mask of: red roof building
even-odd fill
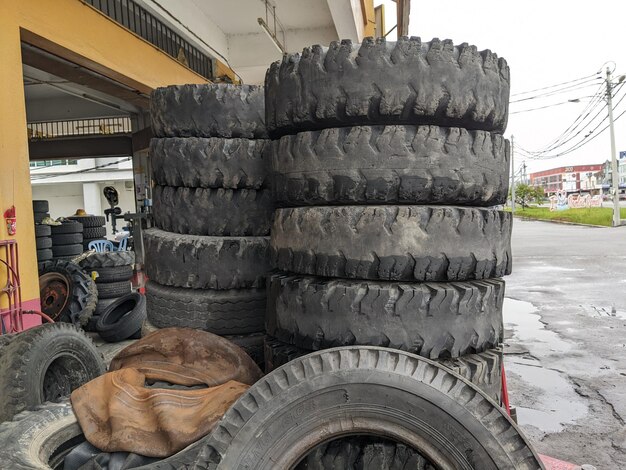
[[[591,165],[582,165],[561,167],[533,173],[530,174],[530,184],[533,186],[539,186],[543,188],[546,194],[553,194],[560,190],[564,190],[569,193],[578,192],[590,192],[596,190],[601,190],[602,186],[600,179],[596,178],[596,174],[604,169],[604,164],[595,164]]]

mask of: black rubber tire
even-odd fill
[[[162,186],[156,186],[153,190],[153,215],[155,226],[163,230],[183,234],[218,236],[264,236],[269,235],[274,207],[270,190],[242,190],[193,188]]]
[[[87,323],[83,328],[86,332],[97,332],[97,330],[96,326],[99,318],[100,318],[100,314],[94,313]]]
[[[133,267],[129,265],[123,266],[95,268],[87,270],[89,274],[96,273],[95,281],[97,285],[116,282],[127,281],[131,280],[133,276]]]
[[[84,326],[93,314],[95,310],[98,297],[95,282],[76,264],[69,261],[61,260],[55,260],[46,263],[40,273],[40,277],[47,273],[58,273],[65,277],[69,284],[68,299],[63,309],[57,316],[51,319],[57,322],[66,322]],[[40,292],[40,296],[42,305],[41,310],[47,314],[47,309],[43,306],[47,299],[43,292]]]
[[[381,346],[408,351],[429,358],[457,357],[497,347],[503,340],[502,306],[504,298],[505,285],[502,279],[446,283],[407,283],[360,281],[322,278],[279,273],[271,276],[269,282],[266,324],[268,334],[280,340],[308,350],[318,350],[339,346],[360,345]]]
[[[185,327],[204,330],[220,335],[239,335],[263,331],[266,305],[266,294],[265,289],[245,289],[219,290],[189,289],[165,286],[149,281],[146,286],[147,313],[149,321],[158,328],[177,327]]]
[[[67,233],[65,234],[54,234],[51,238],[53,245],[58,246],[64,245],[68,245],[83,244],[83,233]]]
[[[46,200],[33,200],[32,203],[33,212],[36,212],[45,213],[49,212],[49,202]]]
[[[10,419],[17,413],[37,406],[47,401],[56,401],[69,395],[73,390],[104,373],[106,368],[101,355],[90,338],[86,336],[82,330],[66,323],[48,323],[27,330],[16,336],[4,350],[0,364],[0,394],[3,398],[0,402],[0,422]]]
[[[38,274],[42,274],[41,273],[44,268],[45,264],[48,261],[39,261],[39,259],[37,264],[38,268]]]
[[[79,255],[83,253],[83,248],[82,242],[77,244],[59,245],[55,245],[53,244],[52,248],[52,252],[54,257],[67,256],[75,256]]]
[[[3,468],[14,470],[55,470],[63,467],[64,459],[71,449],[86,441],[76,418],[69,400],[65,400],[59,403],[47,403],[32,411],[26,411],[14,417],[14,421],[0,423],[0,440],[3,444],[0,448],[0,461],[5,465]],[[140,467],[131,467],[135,470],[177,470],[190,467],[199,452],[202,440],[199,440],[172,456]]]
[[[99,316],[96,326],[99,335],[107,342],[119,342],[127,339],[131,337],[141,330],[142,325],[146,318],[146,300],[144,296],[138,293],[131,293],[118,298]]]
[[[41,262],[46,261],[53,259],[53,253],[52,249],[38,249],[37,248],[36,253],[37,260]]]
[[[269,169],[264,150],[270,141],[265,140],[210,138],[155,138],[151,140],[149,152],[155,183],[162,186],[185,187],[241,189],[260,189],[269,185]]]
[[[53,238],[57,234],[82,233],[83,233],[83,227],[81,223],[74,221],[65,221],[60,225],[51,225],[51,231]]]
[[[35,236],[38,237],[50,237],[51,233],[51,227],[50,225],[42,224],[36,224],[35,227]]]
[[[102,226],[96,227],[85,227],[83,230],[83,239],[101,239],[106,236],[106,227]]]
[[[52,239],[49,237],[41,236],[43,237],[36,237],[36,249],[39,250],[51,248],[52,244]]]
[[[90,215],[88,216],[73,216],[69,217],[69,219],[80,222],[83,225],[84,229],[89,228],[100,228],[106,224],[106,218],[103,216],[96,216]]]
[[[497,348],[488,350],[475,354],[469,354],[455,359],[438,359],[436,362],[459,374],[479,388],[497,403],[500,403],[502,388],[502,371],[503,357],[502,350]],[[268,373],[299,357],[312,353],[313,351],[298,347],[281,341],[270,336],[266,336],[264,343],[264,356],[265,372]]]
[[[382,205],[378,206],[342,206],[289,208],[276,210],[271,240],[272,265],[281,270],[296,273],[331,277],[380,280],[432,281],[461,281],[501,277],[511,273],[511,237],[512,213],[497,210],[446,206],[404,206]]]
[[[126,281],[116,282],[100,283],[96,284],[98,293],[98,299],[104,299],[117,298],[128,294],[132,292],[132,287],[130,281]]]
[[[98,299],[98,300],[94,314],[94,316],[98,316],[102,314],[102,312],[112,304],[116,299],[117,298],[108,298],[106,299]]]
[[[254,334],[242,335],[224,335],[223,337],[227,339],[241,348],[248,354],[259,367],[263,370],[264,366],[264,348],[265,332],[259,332]]]
[[[384,38],[365,38],[362,44],[354,44],[349,40],[332,42],[328,49],[317,45],[303,50],[302,54],[284,54],[282,61],[271,64],[265,78],[266,106],[266,125],[273,136],[323,128],[371,124],[427,124],[483,130],[503,133],[507,125],[510,75],[506,61],[488,50],[480,51],[465,43],[455,47],[451,40],[423,42],[418,38],[400,37],[397,42],[386,42]]]
[[[505,203],[508,195],[510,154],[508,142],[500,135],[482,131],[468,131],[464,129],[428,126],[358,126],[345,128],[335,128],[284,136],[272,145],[271,159],[274,181],[274,196],[278,205],[291,206],[340,204],[374,204],[389,203],[412,204],[451,204],[481,206],[491,206]]]
[[[45,218],[50,217],[50,215],[49,213],[39,212],[34,212],[34,220],[35,224],[41,224]]]
[[[263,139],[268,137],[264,122],[265,107],[263,86],[253,85],[211,84],[201,84],[197,85],[176,85],[156,89],[152,92],[150,112],[152,127],[156,137],[211,137],[234,138]]]
[[[207,437],[196,462],[197,468],[210,469],[220,468],[229,469],[253,468],[257,470],[281,468],[291,468],[315,446],[341,437],[363,434],[385,437],[411,446],[431,461],[446,462],[448,468],[492,470],[501,469],[534,470],[543,468],[538,456],[506,411],[463,378],[430,360],[405,352],[373,347],[345,347],[315,353],[295,360],[260,379],[229,409]]]
[[[94,268],[109,267],[130,265],[134,265],[135,261],[135,254],[131,251],[125,251],[117,252],[113,252],[93,253],[79,262],[82,268]]]
[[[270,270],[269,261],[269,237],[214,237],[176,234],[156,229],[144,230],[145,266],[148,278],[162,285],[195,289],[221,289],[264,288],[267,274]]]

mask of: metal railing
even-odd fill
[[[214,79],[212,59],[196,48],[156,17],[132,0],[83,0],[103,13],[113,20],[141,37],[186,66],[209,80]]]
[[[28,138],[32,140],[41,140],[62,137],[121,134],[132,133],[132,125],[130,117],[108,117],[106,118],[82,119],[58,121],[44,121],[27,123],[28,134]]]

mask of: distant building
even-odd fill
[[[538,186],[543,188],[546,195],[551,195],[561,190],[571,193],[585,192],[594,194],[598,194],[602,192],[603,184],[602,175],[605,170],[605,164],[594,164],[592,165],[583,165],[560,167],[533,173],[530,174],[530,184],[533,186]]]

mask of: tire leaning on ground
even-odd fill
[[[429,358],[456,357],[497,347],[503,338],[502,311],[505,283],[498,279],[445,283],[406,283],[332,279],[279,273],[271,275],[268,285],[268,302],[266,319],[267,333],[280,340],[308,350],[316,350],[339,346],[357,345],[380,346],[408,351]]]
[[[536,453],[503,409],[462,377],[429,360],[405,352],[362,346],[327,350],[299,358],[265,376],[252,386],[226,413],[211,434],[204,439],[204,444],[196,462],[197,468],[230,470],[292,468],[313,448],[338,438],[361,434],[385,437],[412,447],[428,461],[441,468],[495,470],[499,469],[534,470],[543,468]]]
[[[317,45],[303,50],[302,54],[285,54],[280,62],[274,62],[266,73],[265,82],[266,125],[273,136],[323,128],[373,124],[427,124],[483,130],[502,133],[507,125],[510,73],[506,61],[488,50],[480,51],[466,43],[456,46],[450,40],[422,42],[420,38],[400,37],[396,43],[380,39],[365,38],[361,44],[354,44],[349,40],[332,42],[327,49]]]
[[[105,372],[106,368],[101,355],[96,348],[91,339],[75,326],[64,323],[52,323],[32,328],[17,335],[3,351],[0,363],[0,403],[0,421],[8,420],[17,413],[37,406],[48,401],[56,401],[67,396],[75,389]]]
[[[263,87],[254,85],[207,84],[203,85],[176,85],[155,89],[151,96],[150,116],[154,134],[158,137],[210,137],[264,139],[268,137],[264,122],[265,104]]]
[[[274,194],[277,204],[287,206],[342,204],[371,204],[392,203],[491,206],[505,203],[508,195],[509,144],[501,135],[489,132],[431,126],[359,126],[344,128],[333,128],[284,136],[273,142],[271,154]]]
[[[266,306],[266,294],[265,289],[238,289],[226,290],[204,289],[188,289],[161,285],[150,280],[146,286],[146,295],[148,318],[152,324],[160,328],[177,327],[185,327],[204,330],[220,335],[240,335],[263,331]]]
[[[100,315],[96,325],[96,330],[103,339],[108,342],[117,342],[122,341],[131,337],[141,330],[142,325],[146,317],[146,300],[144,296],[138,293],[132,293],[118,298],[105,309]]]
[[[268,185],[269,165],[264,151],[270,141],[261,139],[253,139],[196,138],[189,138],[153,138],[150,142],[150,155],[154,179],[157,185],[177,187],[243,189],[260,189]]]
[[[439,206],[404,206],[383,205],[371,206],[306,207],[278,209],[275,214],[271,240],[272,263],[278,269],[295,273],[331,277],[379,280],[433,281],[462,281],[500,277],[511,273],[511,238],[512,214],[503,211],[467,207]]]
[[[57,470],[63,467],[63,460],[70,450],[85,441],[83,433],[79,425],[69,400],[65,400],[59,403],[47,403],[32,411],[22,412],[11,421],[0,423],[0,461],[7,469],[16,470]],[[171,457],[140,467],[134,467],[134,470],[177,470],[193,463],[199,451],[201,439]]]

